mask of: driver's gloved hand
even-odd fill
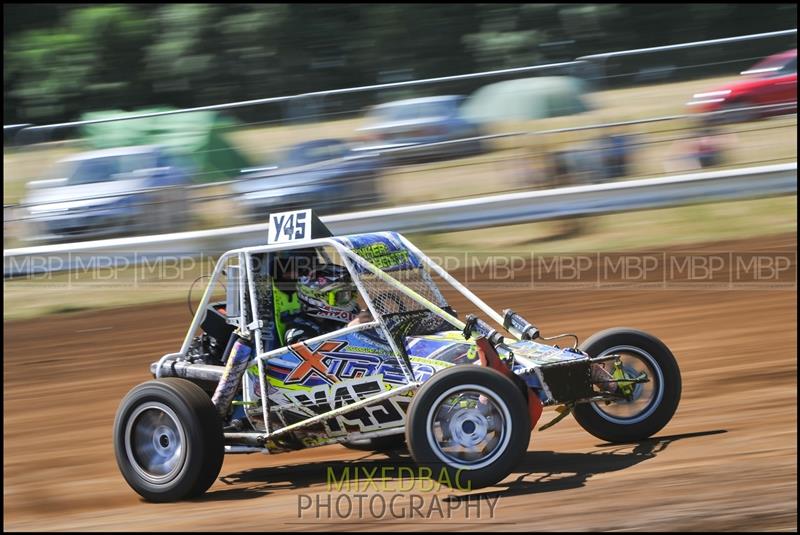
[[[286,345],[291,345],[309,338],[308,334],[302,329],[298,328],[292,328],[287,330],[285,334],[285,341]]]

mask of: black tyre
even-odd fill
[[[458,490],[468,490],[493,485],[506,477],[526,452],[530,437],[530,420],[525,399],[516,385],[508,378],[492,369],[471,365],[461,365],[438,372],[423,385],[410,404],[406,426],[406,437],[410,453],[417,463],[430,469],[433,479]]]
[[[625,385],[632,389],[629,401],[618,401],[607,403],[603,401],[579,404],[572,411],[579,425],[595,437],[610,442],[631,442],[647,439],[662,429],[670,421],[678,406],[682,388],[680,371],[675,358],[665,344],[655,337],[645,332],[624,328],[600,331],[588,339],[579,347],[591,357],[618,354],[622,363],[622,369],[626,377],[632,378],[645,373],[649,382]],[[605,368],[609,370],[613,361],[606,361]]]
[[[114,427],[114,444],[117,463],[124,478],[133,489],[147,500],[155,502],[168,502],[199,496],[209,488],[221,470],[224,454],[224,441],[221,421],[209,397],[200,387],[189,381],[178,378],[165,378],[146,382],[135,387],[123,399],[118,410]]]
[[[401,433],[396,435],[385,436],[366,439],[343,442],[342,445],[350,449],[362,451],[383,452],[387,452],[404,449],[406,447],[405,438]]]

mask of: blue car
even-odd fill
[[[320,139],[293,145],[283,152],[277,165],[253,170],[245,170],[241,179],[232,185],[239,213],[253,221],[263,222],[270,212],[284,211],[299,207],[312,207],[320,213],[344,212],[378,202],[380,198],[376,182],[381,167],[378,158],[369,152],[357,152],[346,141],[338,139]]]
[[[188,218],[188,206],[184,188],[190,182],[189,171],[160,147],[147,145],[123,147],[81,153],[59,161],[51,175],[58,178],[29,182],[27,195],[23,201],[30,230],[27,240],[39,242],[50,242],[104,238],[118,235],[160,233],[181,230]]]
[[[457,95],[449,95],[402,100],[374,106],[368,114],[369,125],[358,130],[366,140],[366,145],[363,150],[380,151],[382,156],[392,161],[407,161],[430,160],[468,156],[483,153],[483,145],[480,140],[467,139],[483,135],[479,125],[463,117],[460,110],[465,97]]]

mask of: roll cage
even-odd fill
[[[254,342],[255,350],[246,367],[258,366],[259,385],[264,432],[242,433],[225,433],[227,440],[256,447],[242,450],[226,448],[230,452],[247,452],[261,450],[269,438],[408,392],[422,385],[414,375],[395,321],[400,312],[390,308],[400,301],[416,304],[419,316],[430,325],[437,325],[436,330],[444,330],[448,327],[464,331],[466,323],[447,310],[447,304],[430,275],[432,271],[482,311],[502,329],[517,338],[513,332],[504,328],[502,316],[451,276],[399,233],[379,233],[319,238],[295,242],[239,248],[224,253],[217,261],[201,301],[179,351],[165,355],[156,364],[156,378],[160,377],[163,364],[169,360],[185,360],[193,340],[208,312],[213,288],[219,283],[225,267],[230,266],[239,277],[228,278],[228,303],[237,313],[226,320]],[[366,305],[372,314],[373,320],[367,323],[339,329],[305,341],[312,344],[361,330],[375,329],[382,333],[397,359],[406,384],[289,425],[270,430],[265,367],[267,360],[286,351],[286,346],[269,349],[263,343],[274,318],[265,318],[265,308],[260,300],[264,296],[257,291],[257,275],[252,265],[256,255],[330,247],[340,255]],[[407,271],[418,270],[418,277],[401,277],[385,267],[380,267],[360,254],[359,244],[380,242],[390,239],[404,255]],[[247,394],[252,379],[248,374],[243,374],[243,393]],[[414,326],[406,324],[400,329],[400,334],[407,335]],[[254,403],[252,399],[244,399],[244,403]],[[376,432],[369,436],[378,436],[385,433]]]

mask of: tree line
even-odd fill
[[[796,4],[442,4],[4,4],[4,124],[27,122],[39,124],[76,119],[86,111],[164,106],[188,107],[376,83],[441,76],[567,60],[586,54],[792,28],[796,25]]]

